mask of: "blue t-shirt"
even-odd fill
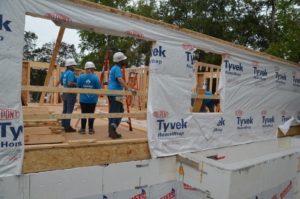
[[[212,99],[203,99],[203,104],[209,108],[213,108],[214,107],[214,103]],[[213,94],[209,91],[205,91],[205,96],[213,96]]]
[[[75,82],[76,84],[77,80],[77,79],[73,71],[68,69],[69,70],[66,70],[62,75],[62,79],[61,77],[63,85],[66,88],[68,88],[77,87],[72,85],[71,87],[68,83],[69,82]]]
[[[108,90],[123,90],[123,87],[122,84],[116,79],[120,77],[122,78],[123,76],[122,70],[121,70],[120,66],[116,65],[114,65],[111,69],[110,71],[108,85]],[[115,96],[113,95],[108,95],[111,96]]]
[[[77,82],[77,86],[80,88],[89,89],[100,89],[101,87],[100,82],[98,78],[95,74],[83,74],[81,75],[80,75]],[[98,99],[98,95],[96,94],[80,94],[80,102],[83,103],[97,103]]]

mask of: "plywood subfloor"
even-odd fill
[[[122,139],[113,140],[108,137],[108,121],[105,117],[104,119],[96,119],[94,124],[95,134],[85,134],[83,135],[76,132],[74,133],[61,133],[60,135],[64,136],[65,140],[64,142],[57,144],[47,144],[25,145],[25,152],[23,164],[23,173],[27,173],[47,171],[89,166],[99,165],[138,160],[143,160],[151,158],[148,145],[146,126],[146,121],[133,119],[132,120],[133,131],[129,131],[129,127],[126,122],[122,122],[117,131],[122,135]],[[61,106],[48,106],[49,111],[56,113],[60,113],[62,108]],[[75,119],[71,122],[73,127],[80,128],[80,120]],[[102,111],[103,112],[105,108],[99,108],[98,106],[96,112]],[[74,112],[79,113],[80,109]],[[124,118],[125,121],[128,118]]]

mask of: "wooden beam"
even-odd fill
[[[48,70],[47,75],[45,79],[44,86],[48,86],[50,78],[54,69],[54,67],[60,46],[64,33],[65,29],[64,27],[60,27],[60,28],[55,45],[52,56],[50,61],[50,65]],[[44,99],[46,94],[47,93],[43,92],[41,94],[40,100],[40,104],[42,104],[44,103]]]
[[[131,95],[133,94],[129,91],[112,91],[104,89],[90,89],[72,88],[60,88],[56,87],[38,86],[22,86],[22,91],[26,91],[45,92],[54,92],[73,93],[81,93],[94,94],[105,95],[109,94],[126,95]],[[145,92],[137,91],[137,94],[135,95],[145,95]]]
[[[202,67],[202,66],[212,68],[210,69],[216,68],[220,68],[220,66],[218,65],[210,64],[208,63],[195,61],[194,63],[194,67],[196,70],[199,66]]]
[[[29,61],[29,64],[31,68],[36,69],[48,69],[50,66],[50,64],[46,62],[41,62]]]
[[[47,121],[47,120],[51,121],[57,119],[71,119],[90,118],[111,118],[130,117],[137,118],[142,117],[146,117],[146,111],[141,111],[141,112],[121,113],[98,113],[94,114],[90,113],[78,114],[74,113],[70,114],[37,114],[33,113],[31,114],[27,114],[23,116],[23,121]]]
[[[29,86],[30,84],[30,66],[29,61],[23,61],[22,66],[22,85]],[[30,98],[28,90],[27,92],[23,91],[21,92],[22,100],[25,100],[26,103],[29,103],[30,102]]]

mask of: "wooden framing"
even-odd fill
[[[49,69],[50,65],[49,63],[44,62],[24,61],[23,60],[22,77],[22,86],[30,86],[31,80],[30,74],[32,69]],[[61,72],[65,70],[65,68],[58,65],[55,65],[54,69],[52,73],[53,74],[50,78],[49,81],[48,86],[53,87],[58,80],[61,73]],[[27,90],[23,90],[22,93],[23,97],[26,101],[26,102],[30,103],[31,101],[29,92],[31,91]],[[59,103],[58,93],[54,93],[49,101],[51,104],[55,104]]]
[[[41,92],[48,93],[50,97],[47,103],[54,104],[59,104],[59,92],[63,92],[60,90],[58,90],[52,94],[49,94],[55,87],[56,82],[59,80],[60,74],[66,69],[56,64],[51,75],[48,84],[44,87],[34,86],[30,86],[30,81],[31,81],[30,77],[31,69],[49,69],[51,64],[43,62],[23,61],[22,80],[22,96],[29,104],[31,100],[29,93],[30,91],[35,92]],[[126,71],[126,78],[128,73],[135,71],[138,75],[138,81],[139,89],[137,89],[139,94],[138,95],[140,100],[140,104],[143,110],[147,107],[147,96],[146,94],[148,91],[149,72],[148,67],[143,68],[139,67],[137,68],[128,68],[124,71]],[[82,69],[76,69],[76,73],[81,73]],[[101,72],[94,72],[99,77]],[[50,87],[52,89],[49,91]],[[107,77],[107,75],[104,76]],[[79,93],[81,92],[76,92]]]
[[[198,80],[198,75],[203,74],[204,78],[203,76],[204,83],[203,81],[204,84],[208,78],[209,80],[209,85],[206,85],[208,89],[212,94],[213,92],[213,79],[216,79],[216,84],[214,90],[218,91],[217,90],[219,84],[220,74],[220,69],[221,67],[217,65],[210,64],[201,62],[195,62],[194,64],[194,68],[196,72],[195,71]]]
[[[57,55],[58,55],[59,50],[60,46],[64,33],[65,29],[64,27],[60,27],[60,28],[55,45],[54,50],[53,48],[53,53],[50,61],[50,65],[48,70],[47,75],[45,79],[44,86],[48,86],[50,78],[52,75],[53,70],[54,72],[54,67]],[[44,99],[46,94],[45,92],[42,92],[40,99],[40,104],[42,104],[44,103]]]
[[[199,112],[202,106],[203,99],[220,100],[220,98],[217,92],[220,76],[220,66],[201,62],[195,62],[194,64],[194,68],[196,76],[196,84],[194,89],[195,97],[193,97],[194,100],[193,105],[191,109],[192,112]],[[205,93],[205,88],[206,86],[213,96],[206,96]],[[220,112],[220,104],[219,102],[215,108],[214,107],[214,112]],[[213,86],[213,79],[216,79],[216,83],[215,86]],[[209,85],[205,85],[207,81],[208,79],[209,81]],[[213,91],[214,89],[215,93]]]
[[[22,86],[22,91],[27,91],[46,92],[55,92],[74,93],[85,93],[94,94],[105,95],[110,94],[127,95],[132,95],[131,92],[127,91],[111,91],[103,89],[89,89],[71,88],[64,88],[52,87],[34,86]],[[141,91],[137,91],[137,94],[135,95],[144,95],[147,94]]]

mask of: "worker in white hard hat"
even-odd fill
[[[72,88],[76,87],[77,78],[76,77],[74,71],[77,64],[75,60],[73,59],[67,59],[65,61],[65,65],[66,69],[65,71],[60,78],[60,81],[64,88]],[[73,112],[75,103],[76,101],[76,93],[63,93],[62,97],[63,103],[63,114],[70,114]],[[76,130],[75,129],[71,127],[71,120],[69,119],[63,119],[62,122],[62,126],[63,126],[66,133],[76,132]]]
[[[109,90],[123,90],[123,86],[126,89],[130,91],[134,94],[136,94],[136,91],[128,86],[123,78],[123,74],[121,68],[121,67],[125,65],[125,60],[128,58],[122,52],[118,52],[113,55],[113,60],[114,64],[111,69],[109,74],[108,89]],[[122,113],[124,112],[122,96],[118,95],[109,94],[108,97],[110,107],[109,108],[109,113]],[[113,139],[117,139],[122,137],[121,134],[117,133],[116,129],[117,129],[120,123],[122,118],[109,118],[109,137]]]
[[[86,72],[85,73],[80,75],[77,82],[77,86],[80,88],[87,89],[100,89],[101,87],[100,82],[98,78],[94,73],[94,72],[96,68],[94,63],[90,61],[89,61],[85,63],[85,67],[84,68]],[[98,99],[98,95],[96,94],[80,94],[80,102],[81,112],[84,113],[94,113]],[[94,118],[89,118],[88,121],[88,128],[89,128],[88,132],[89,134],[93,134],[95,133],[94,126]],[[86,130],[86,127],[87,119],[83,118],[81,120],[81,128],[79,131],[80,134],[85,134]]]

